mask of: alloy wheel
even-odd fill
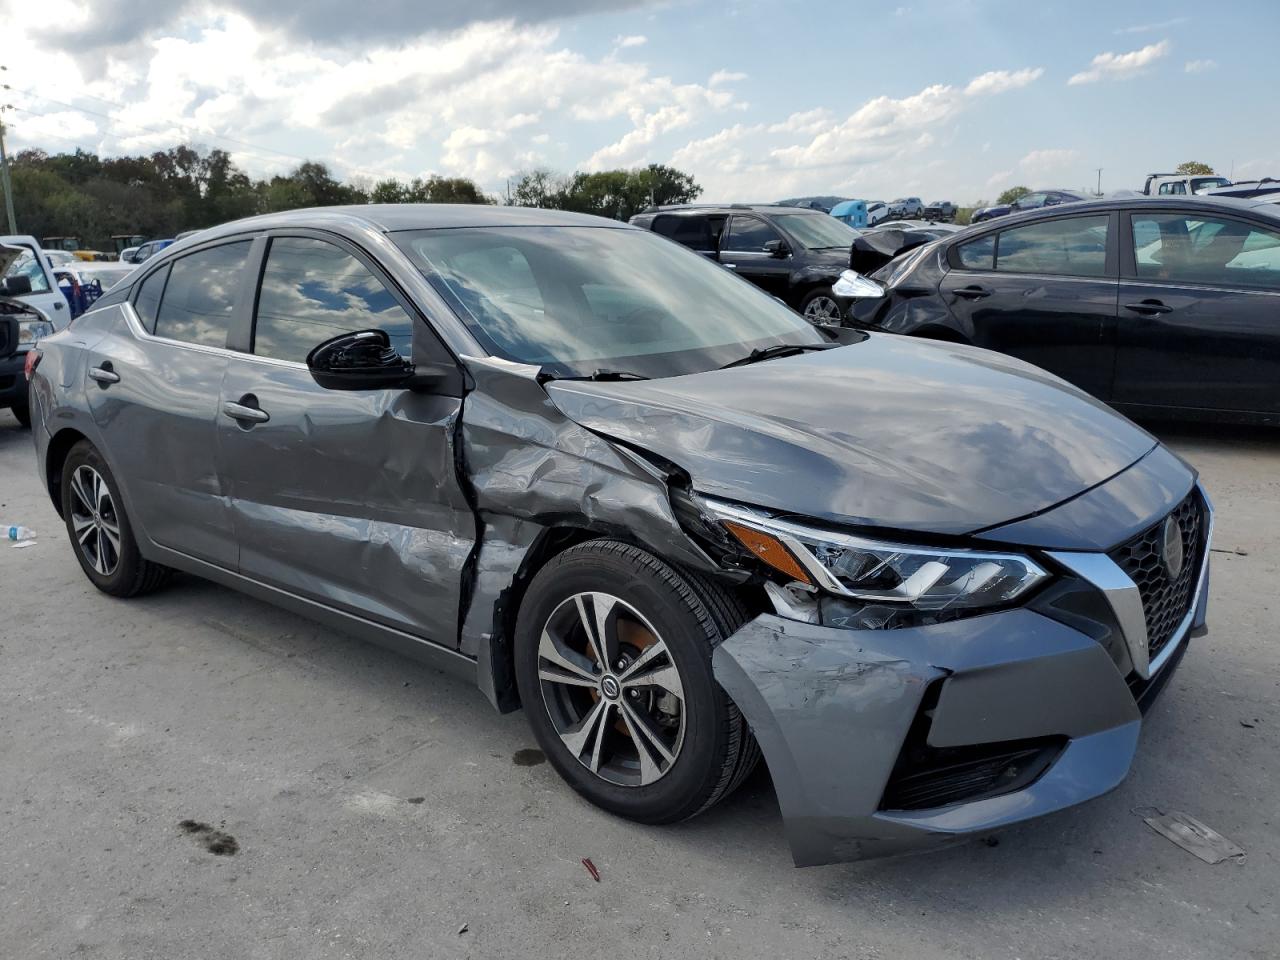
[[[634,607],[615,596],[599,591],[571,595],[550,614],[541,633],[538,648],[538,673],[544,705],[555,730],[569,753],[594,775],[621,786],[646,786],[662,778],[675,764],[684,741],[686,722],[684,686],[677,666],[663,638]]]
[[[833,298],[825,296],[816,296],[805,305],[804,316],[809,322],[817,324],[839,322],[840,318],[840,308]]]
[[[121,541],[120,522],[114,501],[106,481],[91,465],[81,465],[74,470],[70,485],[72,494],[71,513],[72,526],[78,549],[96,572],[103,576],[110,576],[119,565],[121,556]]]

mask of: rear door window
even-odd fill
[[[1089,277],[1106,276],[1106,250],[1109,216],[1104,214],[1097,216],[1075,217],[1045,221],[1005,230],[998,235],[996,250],[995,269],[1000,272]]]
[[[1171,282],[1280,290],[1280,230],[1271,230],[1240,221],[1223,218],[1171,213],[1167,214],[1135,214],[1131,216],[1131,230],[1136,274],[1138,278]]]
[[[353,255],[326,241],[300,237],[276,237],[271,241],[256,306],[253,347],[255,355],[302,363],[313,348],[337,335],[376,328],[387,332],[392,347],[405,358],[412,355],[412,320],[381,281]]]
[[[201,250],[175,260],[170,267],[169,277],[159,304],[154,330],[156,336],[204,346],[225,347],[228,330],[243,279],[243,274],[251,244],[246,240]]]
[[[698,215],[682,215],[668,214],[657,216],[652,227],[654,231],[692,249],[704,252],[714,250],[708,216]]]
[[[960,245],[956,249],[956,254],[959,265],[964,269],[989,271],[994,269],[995,257],[995,235],[991,234]]]

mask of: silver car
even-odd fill
[[[163,585],[175,570],[211,579],[469,677],[500,711],[523,707],[538,743],[568,784],[607,811],[650,824],[698,815],[731,792],[765,755],[796,862],[802,866],[935,845],[1067,807],[1114,788],[1129,770],[1145,710],[1204,626],[1212,510],[1191,469],[1147,434],[1074,387],[1018,360],[972,348],[841,329],[821,330],[740,278],[654,233],[597,218],[516,208],[401,205],[305,210],[231,223],[177,242],[129,276],[66,330],[42,340],[28,365],[38,467],[85,574],[104,593],[128,598]]]

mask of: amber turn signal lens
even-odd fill
[[[774,569],[793,579],[812,586],[814,585],[812,578],[788,548],[774,537],[767,533],[726,519],[724,525],[736,539],[754,555]]]

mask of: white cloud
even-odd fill
[[[914,189],[911,178],[920,171],[921,160],[936,152],[936,137],[946,132],[949,122],[983,98],[1032,83],[1043,73],[1039,67],[1015,71],[996,71],[977,77],[962,85],[934,84],[905,97],[876,96],[842,119],[823,109],[797,112],[775,123],[736,124],[690,141],[674,153],[671,161],[679,168],[692,170],[704,186],[707,199],[797,195],[807,192],[861,191],[870,183],[892,183],[895,190]]]
[[[1161,31],[1184,24],[1190,21],[1190,17],[1180,16],[1165,20],[1135,25],[1117,29],[1113,31],[1116,35],[1137,34]]]
[[[306,155],[331,162],[339,176],[415,176],[433,172],[470,176],[491,187],[516,170],[542,159],[551,137],[579,144],[577,153],[557,144],[557,165],[642,162],[655,142],[669,132],[741,105],[729,86],[680,82],[609,54],[595,59],[565,46],[556,27],[503,21],[478,23],[450,32],[411,36],[383,45],[364,43],[351,49],[311,46],[282,28],[265,26],[219,6],[203,7],[186,15],[169,36],[140,41],[106,60],[101,74],[90,74],[87,62],[41,46],[48,34],[33,21],[4,42],[10,75],[49,76],[37,90],[79,107],[109,115],[109,120],[76,111],[37,123],[27,113],[12,122],[13,145],[71,149],[73,141],[111,153],[150,151],[185,141],[229,149],[253,175],[277,172]],[[37,94],[13,93],[16,105],[51,116],[60,111]],[[48,0],[72,26],[79,14]],[[619,36],[620,47],[638,47],[643,36]],[[107,102],[85,100],[84,93],[107,98]]]
[[[736,72],[725,70],[719,70],[712,74],[708,81],[708,86],[717,86],[729,83],[738,82],[747,79],[747,74],[740,72]]]
[[[614,43],[617,48],[630,48],[642,46],[647,43],[647,37],[643,35],[620,35],[615,38]]]
[[[1027,68],[1015,71],[1000,70],[988,72],[972,79],[964,90],[967,95],[972,96],[995,94],[1027,86],[1043,75],[1043,68]]]
[[[1092,59],[1089,69],[1073,75],[1068,81],[1069,86],[1096,82],[1106,79],[1124,79],[1138,74],[1147,66],[1168,54],[1170,47],[1169,40],[1162,40],[1134,51],[1118,54],[1111,52],[1100,53]]]
[[[1013,175],[1013,170],[1003,170],[993,173],[986,181],[986,186],[990,187],[994,187],[1008,182]]]
[[[1194,74],[1207,72],[1216,69],[1217,65],[1216,61],[1212,59],[1197,59],[1195,60],[1187,61],[1184,66],[1184,71],[1189,74]]]
[[[1034,150],[1023,156],[1019,162],[1019,167],[1028,172],[1040,174],[1062,170],[1078,162],[1080,157],[1079,151],[1072,149],[1057,148]]]

